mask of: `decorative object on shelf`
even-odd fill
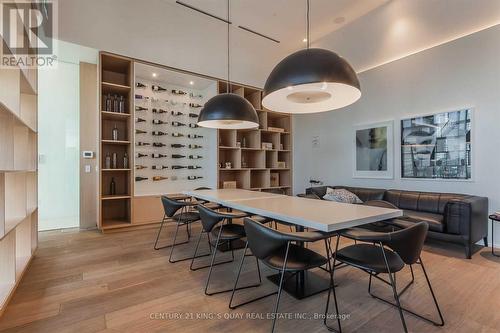
[[[112,140],[117,141],[118,141],[118,129],[116,124],[114,124],[114,126],[112,130]]]
[[[163,92],[168,90],[160,86],[156,85],[152,85],[152,87],[151,85],[152,91],[157,92]]]
[[[111,178],[109,194],[112,195],[116,195],[116,185],[114,177]]]
[[[246,148],[247,147],[246,144],[246,140],[245,136],[243,136],[241,142],[241,146],[242,148]]]
[[[280,177],[279,173],[271,172],[270,175],[270,186],[273,187],[279,187],[280,185]]]
[[[105,158],[105,169],[111,169],[111,157],[109,153],[110,152],[107,152]]]
[[[273,148],[273,143],[269,142],[261,142],[261,148],[265,150],[272,150]]]
[[[227,169],[231,169],[232,167],[232,163],[230,162],[225,162],[225,168]]]
[[[168,178],[169,177],[159,176],[154,176],[153,179],[153,181],[158,181],[167,180]]]
[[[241,146],[241,142],[239,141],[236,142],[236,147],[240,148]]]
[[[123,169],[128,169],[129,165],[129,160],[127,152],[125,152],[123,158]]]
[[[354,130],[353,147],[353,164],[354,168],[353,173],[353,178],[379,178],[392,179],[394,169],[393,128],[393,121],[379,123],[355,126]]]
[[[457,111],[438,113],[433,115],[414,117],[401,120],[401,178],[451,179],[472,180],[472,109],[462,109]]]
[[[227,0],[227,92],[213,97],[205,103],[205,106],[201,109],[198,120],[198,125],[202,127],[224,129],[235,129],[258,128],[259,124],[259,119],[256,111],[250,102],[241,96],[231,93],[230,72],[230,22],[229,24],[230,11],[229,0]]]
[[[114,152],[112,154],[112,167],[113,169],[117,169],[117,154],[118,153]]]
[[[148,180],[148,179],[147,177],[137,176],[135,178],[136,183],[137,182]]]
[[[277,168],[285,169],[286,167],[286,162],[284,161],[278,161],[277,164]]]
[[[222,188],[225,189],[236,189],[237,187],[237,182],[235,181],[224,181],[222,185],[223,185]]]
[[[356,73],[347,61],[335,53],[328,50],[316,48],[310,48],[310,29],[309,0],[307,0],[307,20],[306,24],[307,48],[296,52],[288,56],[276,65],[269,76],[265,84],[262,103],[267,109],[279,112],[294,113],[311,113],[329,111],[347,106],[358,100],[361,96],[360,85]]]

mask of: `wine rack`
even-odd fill
[[[104,230],[131,225],[133,183],[131,179],[132,175],[131,168],[132,159],[131,141],[133,137],[132,128],[132,121],[133,91],[131,87],[133,80],[133,63],[130,59],[102,52],[100,56],[100,138],[100,192],[100,228]]]
[[[37,158],[37,114],[38,90],[37,83],[38,69],[34,67],[27,68],[21,65],[16,67],[0,68],[0,199],[0,315],[2,314],[28,267],[38,245],[38,219],[37,186],[38,171]],[[5,51],[7,47],[0,35],[0,39]],[[20,28],[19,34],[23,33]]]
[[[238,188],[292,195],[292,118],[290,114],[277,113],[264,109],[261,104],[262,96],[262,90],[252,87],[236,84],[231,84],[230,91],[247,99],[256,109],[259,116],[259,128],[251,130],[218,130],[218,187],[220,188],[236,186]],[[228,93],[226,82],[218,81],[218,93]]]

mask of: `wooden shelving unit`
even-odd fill
[[[99,159],[100,167],[99,179],[100,189],[99,228],[103,230],[126,226],[131,224],[132,209],[133,177],[131,167],[133,160],[131,142],[133,138],[132,128],[133,102],[133,61],[127,58],[101,52],[100,57],[100,139],[101,146]],[[107,95],[123,97],[125,101],[125,110],[121,113],[106,109],[105,99]],[[117,168],[106,168],[106,156],[112,156],[113,152],[117,154]],[[113,179],[116,185],[116,193],[110,193],[110,184]],[[114,127],[118,128],[118,140],[113,140],[112,133]],[[125,152],[128,156],[128,167],[124,168],[123,161]]]
[[[218,188],[224,188],[224,182],[236,182],[236,188],[249,189],[259,191],[271,191],[289,195],[293,194],[292,185],[292,118],[290,114],[277,113],[264,109],[261,104],[262,96],[262,90],[252,87],[236,84],[231,84],[230,92],[238,94],[248,100],[258,112],[260,125],[258,129],[252,130],[218,130]],[[218,93],[227,93],[227,87],[225,82],[218,81]],[[264,147],[262,143],[268,143],[271,147]],[[230,162],[231,168],[225,166]]]
[[[0,207],[0,315],[1,315],[19,283],[33,256],[38,244],[37,170],[37,78],[38,72],[37,68],[30,68],[22,67],[0,68]],[[0,43],[4,43],[0,35]]]

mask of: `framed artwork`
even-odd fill
[[[437,179],[470,180],[472,176],[471,136],[472,132],[472,108],[460,110],[410,118],[401,120],[401,177],[408,179]]]
[[[354,178],[377,178],[392,179],[394,175],[394,162],[393,121],[389,121],[372,124],[356,126],[354,132],[353,163],[354,168],[353,175]]]

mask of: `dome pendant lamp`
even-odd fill
[[[310,39],[309,30],[309,0],[307,0],[307,48],[296,52],[288,56],[278,63],[269,76],[265,84],[262,103],[268,110],[287,113],[313,113],[329,111],[347,106],[357,101],[361,96],[360,85],[356,73],[347,61],[335,53],[328,50],[317,48],[309,48]]]
[[[227,0],[227,82],[227,93],[220,94],[213,97],[205,103],[199,115],[197,124],[201,127],[223,129],[250,129],[259,127],[259,119],[257,113],[252,104],[241,96],[236,94],[230,93],[231,89],[230,76],[230,57],[229,32],[230,34],[229,0]]]

